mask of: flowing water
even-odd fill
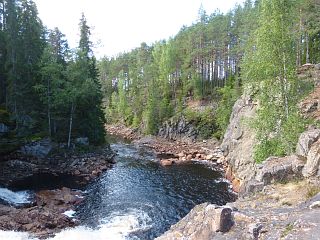
[[[81,226],[73,229],[66,230],[56,235],[53,239],[68,239],[72,240],[91,239],[108,239],[112,240],[121,239],[153,239],[161,234],[187,214],[195,205],[205,202],[209,202],[220,205],[233,200],[235,196],[230,190],[230,186],[222,177],[221,172],[208,165],[195,162],[187,165],[163,167],[157,162],[153,153],[147,149],[124,143],[116,143],[111,145],[113,150],[118,152],[117,161],[113,168],[107,171],[98,179],[87,187],[85,191],[86,199],[76,210],[75,216],[81,221]],[[3,234],[8,234],[7,238],[18,233],[6,232],[0,232],[0,240]],[[29,239],[24,235],[15,235],[15,239]]]

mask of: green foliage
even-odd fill
[[[220,100],[218,104],[218,108],[217,108],[215,117],[218,128],[214,135],[216,138],[221,139],[223,136],[226,130],[229,123],[230,118],[234,104],[236,101],[239,95],[236,89],[235,89],[231,86],[225,86],[225,87],[218,90],[218,92],[220,95]]]
[[[101,87],[98,81],[98,74],[90,40],[90,29],[83,14],[80,23],[80,39],[79,48],[73,54],[69,49],[63,34],[56,28],[52,30],[46,30],[38,16],[37,8],[33,1],[25,0],[4,0],[0,5],[0,105],[6,108],[0,110],[0,120],[9,125],[15,131],[16,137],[25,141],[35,140],[41,137],[49,136],[58,141],[70,142],[71,137],[84,136],[89,137],[90,142],[97,144],[104,142],[104,115],[101,107],[102,99]],[[9,121],[7,111],[11,113]]]
[[[217,98],[215,89],[224,87],[229,78],[239,75],[239,65],[250,32],[257,27],[255,16],[258,8],[250,1],[246,1],[244,6],[238,6],[227,14],[223,14],[217,11],[210,15],[200,10],[198,22],[188,27],[183,27],[176,36],[166,41],[159,41],[149,46],[145,43],[129,52],[120,54],[114,58],[104,58],[99,64],[100,78],[105,96],[104,100],[108,122],[123,122],[127,125],[139,126],[148,129],[147,132],[157,132],[154,122],[159,125],[172,116],[183,112],[189,99],[206,99],[211,100]],[[228,117],[233,98],[229,102],[227,93],[222,93],[224,101],[221,105],[219,114],[220,130],[219,136],[223,133],[226,123],[224,122]],[[240,77],[237,84],[237,89],[241,87]],[[150,110],[150,105],[156,108]],[[208,137],[211,133],[204,133]],[[225,113],[224,105],[227,109]]]
[[[188,108],[183,111],[183,115],[186,117],[187,121],[192,123],[196,128],[199,133],[200,137],[204,139],[208,139],[212,137],[213,137],[217,130],[217,126],[214,112],[211,108],[207,108],[203,111],[195,111]]]
[[[259,103],[259,108],[257,112],[257,117],[253,124],[258,142],[255,148],[255,161],[261,162],[270,156],[282,156],[293,152],[299,135],[305,129],[305,123],[298,114],[296,106],[298,101],[302,94],[298,91],[299,87],[297,80],[296,71],[295,53],[293,47],[295,43],[295,37],[293,29],[297,20],[296,15],[298,10],[294,2],[282,0],[267,0],[260,2],[259,26],[252,36],[252,41],[250,46],[247,50],[243,63],[243,74],[247,89],[251,88],[251,94],[254,93]]]

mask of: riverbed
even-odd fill
[[[53,239],[96,239],[153,239],[167,230],[189,212],[195,205],[206,202],[222,205],[235,199],[235,194],[231,191],[229,183],[224,179],[221,170],[204,162],[194,162],[184,165],[165,167],[160,165],[154,153],[149,149],[132,144],[121,142],[111,144],[111,148],[118,153],[116,157],[116,164],[84,189],[85,200],[78,206],[73,216],[79,220],[81,226],[71,229],[67,229],[56,235]],[[32,239],[29,235],[24,233],[0,232],[0,239]]]

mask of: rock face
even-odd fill
[[[219,207],[215,205],[207,203],[204,203],[197,206],[191,210],[191,212],[175,225],[174,225],[163,235],[155,239],[158,240],[179,240],[177,239],[200,240],[212,239],[216,236],[217,232],[225,232],[229,231],[234,224],[234,222],[231,208],[227,207]]]
[[[248,121],[255,116],[256,105],[255,105],[250,97],[243,96],[234,105],[229,125],[226,131],[221,147],[222,151],[224,152],[226,163],[229,167],[229,172],[233,173],[235,178],[239,180],[241,185],[242,184],[254,178],[256,171],[256,165],[253,159],[253,149],[255,142],[255,136],[252,130],[248,125]]]
[[[304,157],[308,157],[307,156],[312,144],[314,143],[319,139],[320,135],[320,129],[311,129],[301,134],[299,138],[296,150],[296,154]]]
[[[299,105],[300,110],[303,115],[308,118],[312,118],[319,121],[320,119],[320,83],[319,83],[320,80],[316,80],[318,81],[318,83],[314,83],[319,86],[315,88],[313,92],[306,97]],[[320,79],[320,70],[318,74],[319,75],[315,78],[317,79]]]
[[[156,239],[160,240],[232,240],[236,239],[243,240],[255,240],[259,239],[263,240],[278,239],[303,239],[318,240],[320,235],[320,193],[312,198],[306,201],[304,194],[307,190],[305,185],[280,184],[267,186],[263,193],[244,199],[238,199],[235,203],[230,203],[225,206],[219,207],[206,203],[195,206],[193,210],[176,224],[171,227],[171,229]]]
[[[284,157],[283,158],[271,157],[262,163],[264,164],[258,165],[257,175],[255,178],[258,182],[262,182],[266,185],[277,182],[284,182],[296,179],[302,177],[302,169],[305,163],[303,158],[294,155],[290,156]]]
[[[42,158],[45,157],[49,154],[53,147],[50,139],[49,138],[45,138],[45,139],[28,144],[24,146],[20,149],[21,153],[30,156]]]
[[[188,122],[186,118],[183,116],[178,119],[173,119],[173,118],[165,122],[160,128],[158,134],[158,136],[171,140],[185,140],[189,139],[192,141],[198,138],[198,132],[191,123]]]
[[[306,164],[303,169],[303,176],[306,177],[319,176],[320,170],[319,172],[320,160],[320,140],[316,141],[318,142],[313,143],[310,149],[307,154],[307,160]]]

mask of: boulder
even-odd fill
[[[319,140],[313,144],[310,149],[307,156],[307,161],[304,167],[302,172],[303,176],[307,178],[310,177],[314,176],[319,175],[320,156],[320,140]]]
[[[169,166],[173,165],[174,161],[171,159],[162,159],[164,160],[160,160],[160,164],[163,166]]]
[[[187,215],[176,224],[171,227],[170,230],[165,233],[161,236],[155,239],[162,240],[182,239],[195,240],[206,240],[213,239],[220,232],[224,233],[230,230],[234,224],[232,209],[228,207],[219,207],[215,205],[207,203],[203,203],[194,207],[188,215]]]
[[[314,66],[316,70],[320,70],[320,63],[319,63]]]
[[[39,141],[33,142],[22,147],[21,147],[20,151],[21,153],[26,155],[40,158],[44,158],[45,157],[49,154],[53,147],[51,140],[48,138],[46,138]]]
[[[76,138],[75,141],[77,144],[88,146],[89,144],[89,139],[86,137],[79,137],[81,138]]]
[[[248,225],[248,230],[249,238],[252,239],[258,239],[259,236],[263,227],[263,225],[259,223],[253,223]]]
[[[256,179],[258,182],[262,182],[266,185],[276,182],[284,182],[292,180],[298,178],[302,178],[302,169],[304,166],[304,161],[301,157],[294,155],[284,157],[280,158],[276,157],[271,157],[258,166],[258,169]]]
[[[307,157],[309,151],[312,144],[316,142],[319,139],[320,135],[320,129],[312,129],[302,133],[299,138],[296,149],[296,154],[305,157]]]
[[[231,228],[233,226],[234,222],[232,214],[232,209],[227,207],[218,207],[220,208],[215,208],[213,212],[212,227],[212,231],[219,232],[228,232]],[[212,205],[211,205],[206,208],[213,207],[213,205]]]
[[[0,123],[0,135],[1,133],[5,133],[9,132],[9,127],[3,123]]]

